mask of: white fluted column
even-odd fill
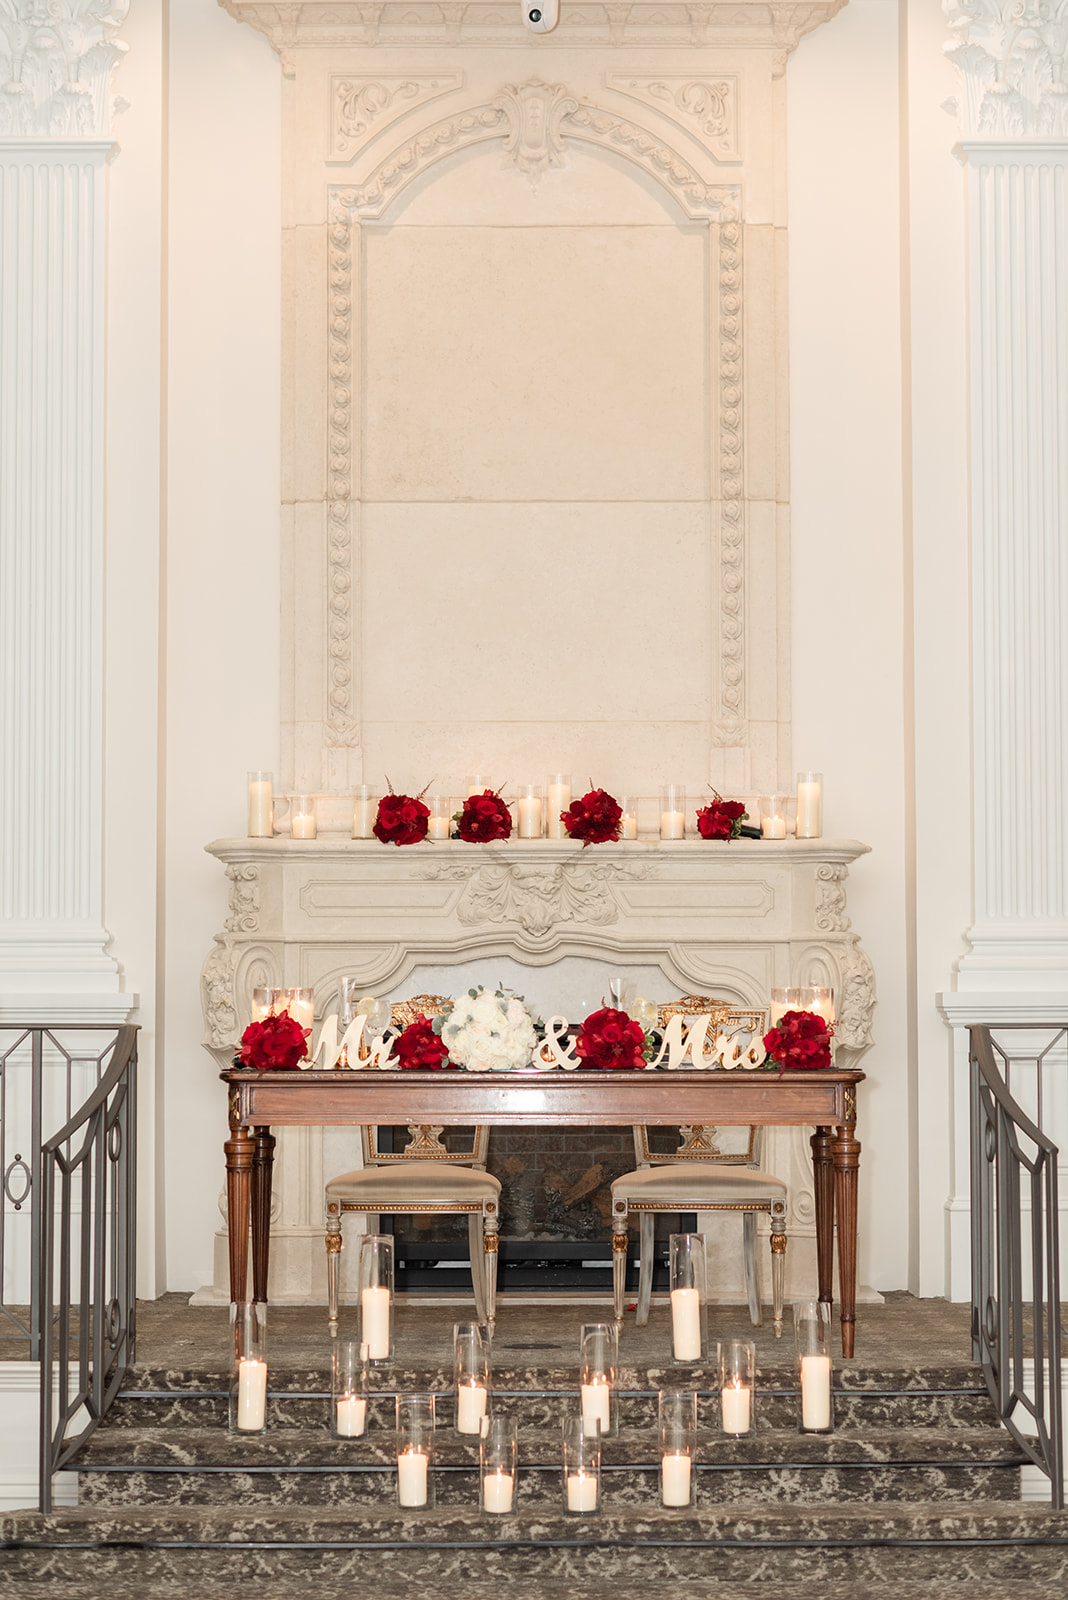
[[[956,38],[948,48],[963,77],[961,156],[967,167],[969,226],[975,789],[975,918],[960,969],[960,988],[987,992],[1068,988],[1068,649],[1068,268],[1068,0],[947,0],[945,8]]]
[[[106,214],[110,74],[124,47],[114,37],[129,0],[16,0],[0,12],[0,668],[0,1017],[126,1017],[134,997],[121,994],[118,968],[107,952],[102,903],[104,393]]]

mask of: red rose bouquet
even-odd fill
[[[749,817],[743,803],[723,800],[717,792],[713,790],[714,800],[696,812],[700,836],[706,840],[733,839],[739,836],[742,823]]]
[[[571,803],[567,811],[561,813],[561,820],[570,838],[582,839],[584,845],[595,844],[619,839],[622,819],[622,810],[617,801],[603,789],[591,789],[587,794]]]
[[[401,1068],[438,1070],[451,1067],[447,1047],[434,1030],[431,1022],[425,1015],[421,1015],[401,1031],[392,1048]]]
[[[420,842],[426,838],[430,813],[421,796],[414,797],[393,793],[392,790],[379,801],[376,820],[372,832],[380,842],[401,846]]]
[[[492,842],[509,838],[512,831],[512,821],[508,808],[498,794],[488,788],[481,793],[468,796],[461,811],[455,815],[461,840],[472,843]]]
[[[286,1010],[250,1023],[242,1037],[239,1053],[235,1060],[235,1066],[263,1070],[296,1069],[307,1054],[307,1039],[311,1030],[303,1028]]]
[[[769,1057],[782,1068],[801,1069],[827,1068],[831,1065],[830,1048],[831,1033],[824,1018],[817,1013],[805,1011],[787,1011],[782,1016],[777,1025],[766,1034],[763,1041]]]
[[[635,1069],[644,1067],[645,1034],[640,1025],[628,1017],[626,1012],[610,1008],[604,1008],[591,1014],[582,1025],[581,1032],[575,1047],[577,1054],[585,1067],[607,1069]]]

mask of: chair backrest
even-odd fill
[[[400,1162],[421,1161],[443,1163],[485,1170],[488,1153],[489,1128],[484,1126],[473,1129],[473,1138],[466,1147],[450,1150],[442,1143],[441,1135],[446,1131],[444,1125],[408,1125],[409,1139],[407,1146],[400,1152],[383,1151],[378,1148],[378,1127],[364,1124],[361,1128],[364,1166],[384,1167]],[[402,1029],[423,1016],[430,1018],[447,1014],[452,1008],[452,998],[445,996],[424,994],[393,1003],[391,1021],[393,1029]]]
[[[743,1149],[725,1152],[717,1143],[718,1128],[710,1125],[679,1125],[680,1141],[673,1151],[659,1151],[651,1149],[648,1126],[636,1124],[633,1128],[636,1160],[641,1167],[691,1162],[712,1161],[752,1168],[760,1164],[764,1128],[759,1125],[742,1125],[746,1136]],[[675,1016],[690,1017],[708,1015],[712,1017],[712,1027],[715,1031],[764,1033],[765,1015],[762,1010],[737,1010],[729,1003],[708,996],[690,995],[658,1006],[658,1024],[662,1029]]]

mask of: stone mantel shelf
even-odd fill
[[[433,853],[446,854],[458,860],[470,859],[472,867],[498,855],[502,860],[573,861],[577,858],[630,864],[634,856],[649,852],[661,857],[689,858],[692,854],[713,856],[721,866],[734,857],[755,854],[770,860],[849,863],[870,852],[871,847],[854,839],[777,840],[740,838],[732,841],[693,839],[667,841],[653,836],[586,847],[579,840],[511,840],[476,845],[457,840],[429,841],[400,847],[375,840],[353,839],[340,835],[323,835],[309,841],[289,837],[216,839],[205,847],[206,852],[225,862],[292,857],[299,859],[319,857],[346,859],[364,857],[401,866],[413,858],[425,863]]]

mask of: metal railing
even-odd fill
[[[40,1365],[40,1507],[51,1510],[52,1474],[69,1460],[106,1413],[133,1356],[135,1328],[136,1027],[85,1024],[66,1027],[0,1025],[0,1170],[4,1191],[0,1208],[0,1254],[6,1283],[0,1290],[0,1321],[4,1337],[28,1341],[30,1358]]]
[[[1044,1079],[1050,1066],[1059,1066],[1068,1044],[1068,1028],[1043,1027],[1039,1049],[1016,1049],[1013,1044],[1038,1032],[1037,1024],[995,1030],[1010,1037],[1008,1044],[995,1039],[989,1026],[970,1027],[972,1330],[973,1358],[981,1363],[989,1391],[1004,1424],[1031,1462],[1050,1478],[1052,1506],[1064,1509],[1058,1201],[1058,1147],[1042,1128]],[[1033,1068],[1035,1120],[1022,1109],[1011,1090],[1013,1069]]]

